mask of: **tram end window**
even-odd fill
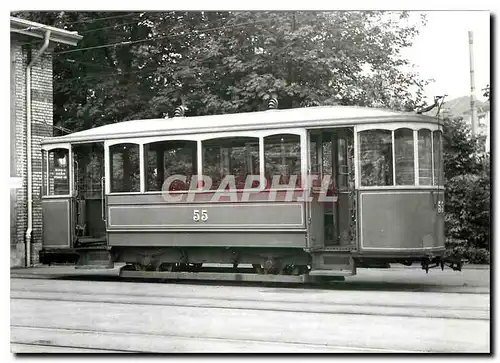
[[[42,195],[49,196],[56,196],[69,195],[70,191],[69,155],[69,149],[54,149],[43,153],[42,170]]]
[[[408,128],[401,128],[394,131],[394,141],[395,165],[396,185],[406,185],[410,186],[415,184],[415,169],[414,146],[413,130]]]
[[[427,129],[420,129],[418,132],[418,151],[419,181],[419,185],[429,186],[433,184],[432,175],[433,171],[432,158],[432,152],[431,131]]]
[[[388,130],[373,129],[359,132],[359,158],[361,182],[361,186],[393,186],[392,139],[392,133]]]
[[[434,171],[434,185],[444,185],[444,175],[443,156],[442,133],[439,129],[435,131],[433,131],[433,151],[434,155],[433,159],[434,163],[433,167]]]

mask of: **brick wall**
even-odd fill
[[[11,83],[11,92],[14,92],[15,107],[11,108],[11,124],[15,129],[15,145],[11,147],[15,161],[15,175],[22,178],[22,186],[11,193],[11,261],[11,267],[25,265],[24,247],[27,224],[27,197],[26,116],[26,68],[29,50],[27,46],[22,46],[16,41],[12,39],[11,48],[11,56],[13,69]],[[33,224],[31,258],[33,264],[38,263],[38,252],[41,248],[43,232],[42,225],[41,195],[42,175],[42,164],[41,139],[52,135],[53,113],[52,58],[50,47],[34,64],[31,71],[32,127],[32,178],[33,212]],[[40,46],[35,45],[32,50],[32,57],[36,54]]]

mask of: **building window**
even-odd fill
[[[278,134],[265,137],[264,142],[265,174],[267,182],[267,187],[272,187],[273,178],[277,183],[279,178],[279,185],[289,185],[294,182],[292,178],[296,178],[295,186],[301,187],[301,157],[300,136],[291,134]]]
[[[169,191],[179,191],[188,190],[193,176],[197,174],[197,141],[176,141],[163,141],[146,144],[144,154],[146,159],[145,163],[146,167],[146,191],[160,191],[167,187]],[[179,179],[173,180],[174,175],[178,175],[186,178],[183,180]],[[168,179],[168,185],[163,185]]]
[[[395,130],[394,135],[395,165],[396,185],[414,185],[415,181],[414,149],[413,130],[405,128]]]
[[[203,161],[203,175],[211,178],[212,182],[210,189],[214,190],[218,189],[223,179],[227,176],[234,177],[234,181],[236,189],[245,189],[245,185],[248,175],[260,175],[259,168],[259,139],[250,137],[235,137],[231,138],[220,138],[202,141]],[[256,181],[246,187],[255,187]],[[231,182],[229,177],[227,181]]]
[[[140,173],[139,150],[139,145],[130,143],[126,144],[118,144],[110,147],[110,162],[111,192],[140,192]]]
[[[367,130],[359,133],[359,149],[360,153],[359,157],[360,163],[361,186],[393,186],[392,144],[392,133],[388,130]]]
[[[427,129],[422,129],[418,131],[418,149],[419,171],[419,185],[432,185],[432,152],[431,135],[431,131]]]

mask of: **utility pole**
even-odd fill
[[[468,34],[469,40],[469,45],[470,67],[470,80],[471,92],[470,96],[471,112],[471,126],[472,134],[475,135],[476,133],[477,117],[477,113],[475,101],[475,89],[474,70],[473,47],[473,32],[469,30]]]

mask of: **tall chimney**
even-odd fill
[[[471,92],[470,96],[471,112],[471,126],[472,134],[475,135],[476,133],[477,117],[477,113],[475,101],[475,90],[474,69],[473,46],[473,32],[469,30],[468,34],[469,38],[469,45],[470,67],[470,80]]]

